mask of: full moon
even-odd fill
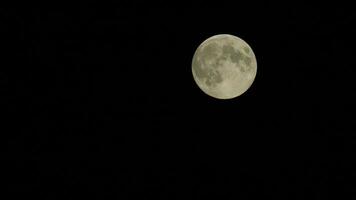
[[[226,34],[219,34],[211,37],[202,42],[195,52],[192,61],[192,72],[195,81],[201,90],[208,95],[218,99],[231,99],[241,95],[249,89],[255,79],[257,71],[257,63],[255,55],[249,45],[242,39],[232,35]]]

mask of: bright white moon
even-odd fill
[[[257,66],[256,58],[250,46],[244,41],[236,36],[225,34],[219,34],[211,37],[204,41],[196,50],[192,61],[192,72],[195,81],[201,90],[208,95],[220,99],[230,99],[239,96],[248,90],[252,84],[256,76]]]

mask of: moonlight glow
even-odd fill
[[[220,99],[230,99],[239,96],[248,90],[248,89],[252,84],[255,78],[257,70],[257,64],[255,56],[250,46],[244,41],[238,37],[226,34],[221,34],[209,38],[202,43],[195,52],[192,63],[192,71],[195,82],[203,92],[213,97]]]

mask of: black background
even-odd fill
[[[274,4],[266,2],[205,3],[144,5],[137,3],[123,4],[118,1],[93,2],[85,1],[76,4],[26,5],[1,8],[2,61],[0,77],[2,114],[5,118],[1,124],[6,143],[3,160],[6,165],[6,191],[15,199],[21,196],[51,199],[80,199],[84,198],[103,199],[245,199],[267,198],[280,199],[327,199],[355,197],[355,130],[354,40],[356,15],[349,5],[331,5],[327,8],[317,4],[295,3]],[[257,57],[258,69],[255,82],[245,94],[235,99],[221,101],[205,95],[196,85],[191,75],[191,60],[194,52],[200,43],[210,36],[223,33],[233,34],[240,37],[249,43]]]

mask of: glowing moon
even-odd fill
[[[248,90],[252,84],[256,76],[257,70],[257,63],[255,55],[249,45],[243,40],[235,36],[226,34],[222,34],[213,36],[204,41],[196,50],[192,62],[192,72],[195,81],[201,90],[208,95],[220,99],[230,99],[239,96]]]

